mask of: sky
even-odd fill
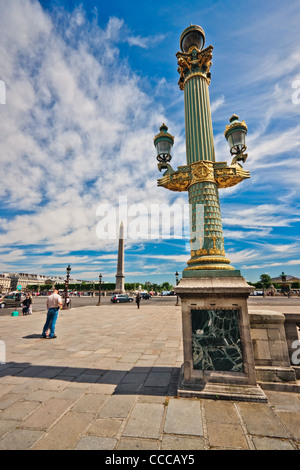
[[[209,88],[215,148],[217,161],[232,161],[223,132],[232,114],[238,114],[248,125],[247,146],[248,159],[243,167],[251,172],[251,178],[232,188],[219,189],[226,255],[247,280],[255,283],[263,273],[276,278],[281,272],[300,277],[300,215],[299,200],[300,152],[300,5],[298,0],[280,1],[276,0],[240,2],[230,0],[210,1],[164,1],[50,0],[0,0],[0,123],[0,272],[21,272],[64,277],[67,265],[72,265],[71,278],[97,281],[100,272],[104,282],[114,282],[116,273],[119,223],[125,219],[125,282],[175,283],[175,271],[181,273],[190,257],[189,230],[178,231],[173,225],[184,223],[188,193],[173,192],[157,186],[157,181],[162,175],[158,170],[153,139],[164,121],[175,138],[171,163],[174,168],[186,164],[183,92],[179,89],[176,54],[181,33],[189,24],[198,24],[205,30],[206,46],[213,44],[212,80]],[[175,219],[170,215],[171,232],[160,226],[169,220],[167,214],[157,221],[157,211],[171,215],[170,206],[176,213]]]

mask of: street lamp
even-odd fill
[[[176,282],[176,286],[178,285],[179,281],[179,275],[178,271],[176,271],[175,276]],[[179,296],[177,292],[176,297],[176,304],[174,305],[178,306],[179,304]]]
[[[102,275],[100,272],[99,277],[99,293],[98,304],[96,305],[100,306],[101,304],[101,287],[102,279]]]
[[[245,138],[247,134],[247,126],[245,121],[239,121],[239,116],[234,114],[229,120],[230,124],[226,126],[224,134],[226,139],[228,142],[230,148],[230,152],[234,157],[232,164],[242,160],[244,163],[248,155],[243,153],[247,148],[245,142]]]
[[[182,33],[180,39],[180,51],[176,53],[179,77],[178,85],[184,94],[186,162],[174,170],[171,165],[171,150],[174,140],[167,131],[167,127],[164,123],[153,140],[157,151],[158,170],[167,169],[157,181],[157,185],[172,191],[187,191],[190,211],[190,258],[187,262],[176,290],[182,306],[183,343],[184,359],[178,390],[179,396],[210,396],[214,394],[227,399],[229,394],[231,399],[248,399],[251,395],[256,401],[265,400],[264,394],[259,391],[256,383],[254,362],[247,305],[247,298],[253,289],[246,283],[239,270],[234,268],[225,254],[224,240],[220,206],[219,189],[231,187],[250,177],[249,171],[244,170],[240,162],[247,159],[245,139],[247,132],[247,126],[236,114],[231,117],[225,133],[233,158],[230,165],[225,161],[216,162],[209,94],[210,87],[213,45],[204,48],[205,36],[203,29],[197,25],[190,25]],[[228,394],[228,384],[234,385],[234,390]],[[244,388],[238,385],[247,385],[247,397]],[[215,342],[216,332],[219,339]]]
[[[180,47],[182,52],[187,53],[191,50],[190,49],[195,47],[199,52],[203,49],[205,42],[205,34],[203,29],[198,25],[190,25],[189,27],[185,29],[181,35],[180,40]]]
[[[67,274],[65,282],[65,293],[64,304],[63,309],[68,309],[69,307],[68,302],[67,304],[68,293],[69,281],[71,269],[70,265],[68,265],[67,269],[66,267]]]
[[[168,131],[168,127],[163,123],[161,127],[160,126],[160,131],[154,138],[154,144],[156,148],[157,152],[157,159],[160,164],[166,163],[170,162],[172,158],[171,154],[171,150],[174,143],[174,137],[170,134],[166,131]]]

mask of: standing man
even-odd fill
[[[141,297],[139,293],[138,293],[136,297],[137,308],[139,309],[140,307],[140,303]]]
[[[60,307],[61,309],[62,307],[62,300],[60,295],[59,294],[57,289],[54,289],[52,294],[48,297],[47,302],[47,316],[45,324],[43,328],[42,337],[43,338],[47,338],[46,333],[46,332],[50,327],[50,330],[49,339],[56,338],[55,331],[55,327]]]

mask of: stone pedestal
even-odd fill
[[[264,390],[273,390],[299,392],[300,388],[295,371],[291,364],[285,326],[285,315],[279,312],[262,310],[249,312],[251,335],[253,346],[257,381]]]
[[[182,310],[184,358],[178,390],[178,395],[249,401],[267,402],[265,394],[257,384],[247,305],[247,299],[252,289],[237,270],[228,272],[216,270],[208,272],[198,272],[184,271],[184,276],[175,290],[180,295]]]

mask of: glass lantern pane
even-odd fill
[[[236,146],[238,145],[243,146],[245,145],[245,133],[242,131],[236,131],[231,134],[231,136],[233,141],[233,145]]]
[[[171,147],[172,147],[170,142],[166,140],[160,140],[157,144],[157,154],[170,154],[171,152]]]
[[[194,45],[195,46],[200,50],[202,50],[203,46],[203,38],[202,34],[199,33],[201,32],[194,31],[189,33],[184,37],[184,38],[182,42],[182,49],[184,52],[188,52],[189,48]]]
[[[232,135],[229,135],[228,138],[228,142],[230,150],[234,145]]]

